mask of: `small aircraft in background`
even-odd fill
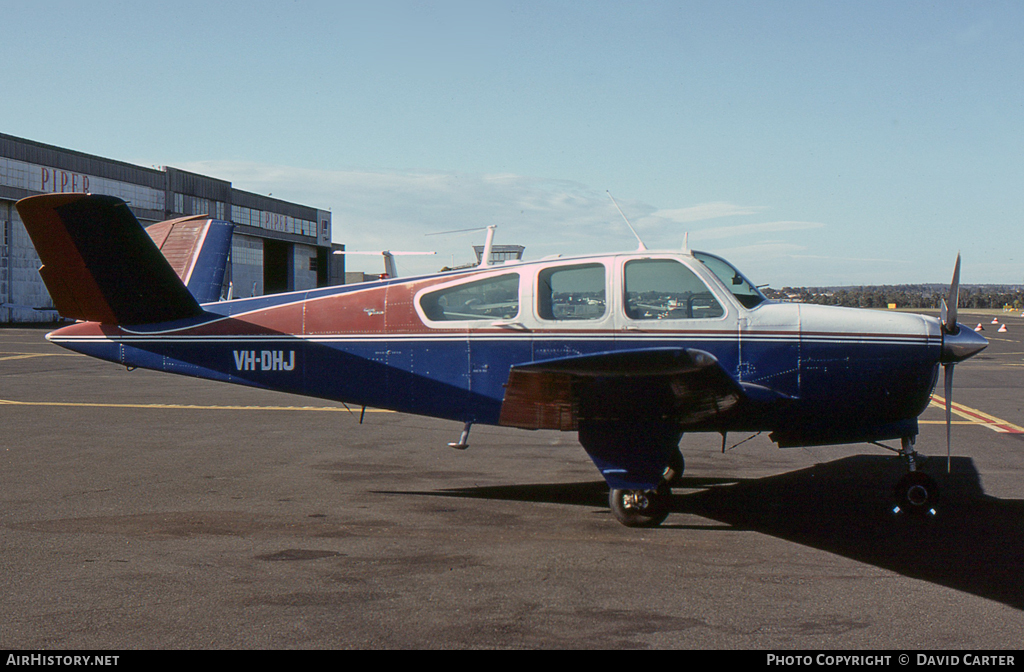
[[[384,269],[383,273],[379,274],[376,278],[381,280],[394,278],[398,277],[397,265],[394,258],[396,256],[419,255],[433,255],[437,253],[433,252],[399,251],[384,250],[382,251],[356,251],[338,250],[333,253],[339,255],[369,255],[374,256],[379,255],[383,258]]]
[[[770,301],[732,265],[716,255],[691,250],[630,252],[490,265],[487,252],[477,268],[200,304],[120,198],[99,195],[49,194],[23,199],[16,205],[43,263],[41,272],[60,315],[81,321],[47,335],[57,345],[116,363],[463,422],[463,432],[455,447],[464,448],[473,423],[574,432],[608,484],[611,511],[626,526],[657,526],[668,516],[667,491],[685,467],[678,445],[683,432],[748,432],[767,431],[780,447],[900,440],[908,472],[895,487],[899,510],[925,515],[934,511],[937,483],[917,468],[918,422],[944,366],[948,452],[953,366],[987,347],[985,338],[956,321],[960,263],[958,257],[948,299],[939,317]]]

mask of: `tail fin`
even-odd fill
[[[146,230],[178,276],[200,304],[220,300],[223,287],[234,227],[228,222],[211,219],[204,215],[169,220],[148,226]]]
[[[199,316],[204,312],[123,200],[110,196],[71,193],[39,195],[20,200],[16,206],[43,264],[40,273],[59,313],[67,318],[118,324],[140,324],[162,322]]]

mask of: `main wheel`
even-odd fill
[[[933,478],[922,472],[916,471],[907,474],[896,484],[895,493],[898,510],[916,515],[934,515],[939,493],[938,486]]]
[[[613,514],[620,523],[628,527],[656,527],[662,523],[668,515],[668,493],[659,488],[659,491],[647,490],[634,490],[612,489],[609,494],[609,505]]]

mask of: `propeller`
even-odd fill
[[[959,282],[961,259],[960,253],[958,252],[950,287],[948,301],[943,299],[940,315],[944,338],[946,334],[955,335],[959,330],[957,323],[959,296]],[[944,391],[947,441],[947,475],[951,470],[951,411],[954,362],[951,361],[943,364],[944,374]]]
[[[961,255],[958,253],[955,265],[953,277],[951,282],[948,301],[943,298],[940,314],[940,320],[942,324],[944,332],[954,334],[958,331],[957,322],[958,301],[959,293],[959,283],[961,260]]]
[[[940,320],[943,338],[940,360],[944,369],[944,386],[947,444],[947,474],[951,469],[951,412],[954,365],[976,354],[989,345],[987,340],[972,330],[961,328],[957,321],[958,308],[961,258],[958,254],[947,300],[943,298],[940,310]]]

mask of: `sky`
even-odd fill
[[[963,283],[1024,283],[1024,2],[954,1],[618,1],[318,2],[299,0],[152,3],[0,0],[0,132],[143,166],[172,166],[231,181],[235,187],[332,211],[334,240],[353,250],[437,251],[437,255],[399,259],[402,275],[472,261],[471,245],[483,243],[483,232],[425,235],[497,224],[496,243],[523,244],[530,258],[635,250],[637,244],[609,196],[613,196],[649,248],[678,249],[683,243],[731,259],[753,282],[774,287],[949,282],[957,253],[963,253]],[[348,270],[380,271],[374,258],[347,257]]]

